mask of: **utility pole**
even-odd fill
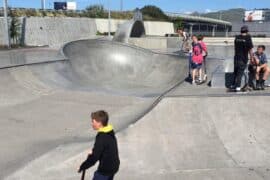
[[[3,0],[4,14],[4,20],[5,32],[5,36],[4,34],[5,38],[5,42],[6,40],[5,45],[8,46],[6,47],[10,49],[11,45],[10,39],[9,28],[8,12],[8,4],[7,0]]]
[[[123,0],[120,0],[120,11],[123,11]]]
[[[45,0],[41,0],[41,9],[45,10],[46,8],[46,4]]]
[[[109,39],[111,36],[111,15],[110,4],[110,0],[108,0],[108,33]]]
[[[219,20],[222,20],[222,13],[224,12],[220,11],[219,14]]]

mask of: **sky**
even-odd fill
[[[146,5],[155,5],[161,8],[164,12],[187,13],[196,11],[201,12],[209,12],[228,9],[233,8],[243,8],[247,9],[262,8],[270,8],[270,0],[123,0],[123,6],[124,10],[131,10],[137,7],[141,8]],[[83,9],[87,6],[97,4],[102,4],[106,8],[110,7],[114,10],[119,10],[120,8],[121,0],[46,0],[46,8],[53,8],[53,3],[56,1],[76,1],[78,5],[78,9]],[[41,4],[41,0],[8,0],[9,6],[14,7],[36,8],[40,8]],[[0,0],[0,6],[3,6],[2,1],[4,0]]]

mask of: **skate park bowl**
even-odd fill
[[[27,64],[25,59],[29,53],[18,56],[15,51],[16,61],[22,63],[0,69],[0,82],[5,86],[0,86],[0,128],[1,149],[0,164],[0,179],[9,180],[56,180],[60,179],[71,180],[81,178],[76,169],[84,159],[95,136],[95,132],[89,130],[89,118],[90,112],[101,109],[108,111],[110,115],[110,121],[114,126],[118,137],[121,166],[115,179],[134,180],[180,180],[270,180],[270,134],[269,111],[270,101],[269,94],[263,93],[253,93],[252,96],[235,94],[228,97],[224,89],[209,88],[206,84],[199,86],[194,86],[184,82],[188,74],[188,57],[181,53],[176,55],[160,53],[127,44],[125,38],[132,36],[132,29],[140,26],[139,20],[128,25],[133,27],[122,40],[112,40],[96,39],[80,40],[67,43],[61,50],[63,58],[55,60]],[[223,78],[214,80],[224,83],[225,73],[231,71],[231,63],[225,60],[232,60],[233,52],[232,46],[210,46],[207,66],[210,82],[219,72]],[[87,172],[88,180],[94,172],[93,168]],[[140,30],[133,36],[141,36],[143,31],[141,26]],[[43,58],[48,56],[41,52]],[[15,54],[11,53],[10,58]],[[34,49],[29,51],[38,51]]]
[[[70,62],[70,66],[75,77],[77,77],[77,83],[79,82],[81,87],[86,87],[98,90],[121,94],[126,94],[140,96],[156,96],[162,94],[167,90],[184,81],[186,77],[188,68],[187,67],[187,61],[185,56],[180,57],[178,56],[155,53],[151,51],[137,47],[113,41],[100,40],[84,40],[72,42],[65,45],[63,49],[63,52]]]

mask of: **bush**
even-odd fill
[[[161,20],[165,21],[169,20],[168,16],[158,7],[150,5],[146,6],[144,6],[141,10],[142,14],[143,12],[144,19],[153,20]]]
[[[106,18],[108,17],[108,13],[106,12],[105,11],[103,6],[101,5],[91,5],[93,6],[88,6],[83,13],[83,17],[84,16],[92,18]]]
[[[10,37],[12,41],[13,44],[19,44],[20,34],[20,30],[21,26],[20,19],[19,21],[18,16],[17,18],[15,13],[14,15],[12,11],[10,11],[10,15],[11,19],[9,30],[10,30]]]

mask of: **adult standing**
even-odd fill
[[[234,44],[235,48],[234,65],[234,84],[233,89],[237,90],[235,91],[240,91],[241,89],[241,83],[242,77],[247,66],[248,60],[248,56],[249,54],[251,59],[253,56],[253,44],[251,36],[248,34],[249,30],[248,31],[248,26],[244,26],[242,27],[241,28],[241,34],[236,36],[235,39]]]

